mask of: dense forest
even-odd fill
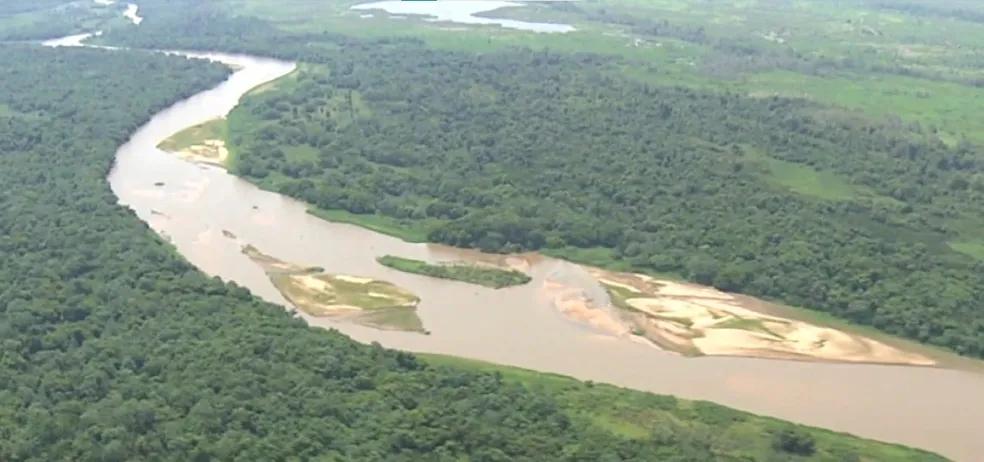
[[[608,249],[615,264],[645,271],[679,274],[696,282],[807,307],[972,356],[984,357],[984,273],[981,261],[952,249],[948,242],[979,239],[984,203],[984,159],[980,147],[966,142],[950,147],[929,128],[895,119],[871,120],[860,114],[800,100],[642,84],[616,74],[622,57],[516,49],[482,53],[437,51],[412,38],[359,39],[329,34],[285,33],[255,18],[230,18],[209,9],[186,19],[151,9],[139,34],[124,29],[109,33],[106,39],[138,46],[208,46],[302,60],[309,64],[279,90],[251,98],[233,115],[232,141],[239,149],[236,172],[261,184],[321,207],[397,220],[409,227],[425,224],[432,241],[496,252],[536,249],[562,256],[580,255],[577,249]]]
[[[252,460],[277,461],[644,461],[943,460],[927,453],[884,445],[750,415],[707,403],[695,403],[568,380],[543,388],[498,372],[473,372],[461,365],[433,365],[410,354],[357,343],[337,333],[310,328],[281,308],[257,300],[246,289],[203,276],[126,208],[119,206],[105,179],[116,148],[147,118],[170,103],[216,84],[229,74],[220,65],[140,52],[42,48],[38,46],[2,44],[0,48],[0,218],[0,322],[0,363],[0,461],[167,461]]]
[[[76,33],[88,32],[100,25],[110,23],[115,18],[119,18],[119,5],[101,5],[91,1],[67,2],[63,0],[4,0],[0,6],[0,40],[39,40]]]

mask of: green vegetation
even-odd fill
[[[279,307],[261,301],[239,286],[202,275],[115,198],[105,181],[117,146],[155,112],[223,80],[229,71],[219,65],[149,53],[0,45],[0,102],[16,115],[0,115],[0,266],[0,363],[0,460],[26,462],[75,461],[306,460],[341,461],[643,461],[824,460],[935,461],[944,459],[924,452],[786,424],[706,404],[564,381],[587,392],[579,395],[514,380],[465,365],[432,365],[412,354],[359,344],[339,334],[309,327]],[[563,404],[573,396],[590,397],[605,392],[621,415],[593,418]],[[788,431],[815,448],[809,459],[793,455],[780,442]],[[659,428],[658,438],[641,438],[647,414],[676,417]],[[634,415],[636,420],[611,420]]]
[[[569,377],[492,364],[479,361],[440,355],[421,354],[422,359],[439,367],[452,367],[498,376],[506,383],[518,383],[529,389],[540,390],[553,396],[557,405],[569,415],[595,424],[625,438],[671,441],[684,447],[704,438],[715,441],[714,448],[745,448],[731,454],[745,454],[748,460],[809,460],[839,462],[853,460],[906,460],[908,450],[894,446],[864,447],[843,441],[843,435],[828,431],[792,425],[773,419],[740,412],[707,402],[688,401],[630,390],[609,385],[578,381]],[[771,447],[778,447],[781,453],[801,453],[804,457],[788,456],[775,459],[764,459],[757,455]],[[671,436],[683,428],[695,432],[696,440],[688,441]],[[931,460],[931,456],[919,455],[910,460]],[[714,451],[705,454],[706,460],[715,460]],[[801,451],[812,446],[814,451]]]
[[[187,128],[171,136],[160,143],[157,147],[165,151],[176,152],[195,146],[201,145],[210,140],[227,140],[226,119],[217,118],[201,124]]]
[[[457,34],[441,47],[422,21],[358,34],[322,17],[290,23],[269,10],[260,17],[226,15],[221,6],[193,6],[194,16],[172,6],[178,1],[150,0],[139,33],[128,27],[109,32],[104,39],[136,46],[197,48],[245,51],[297,60],[306,64],[282,86],[249,97],[230,117],[230,140],[238,155],[235,172],[262,186],[304,200],[322,211],[345,210],[350,222],[375,224],[389,233],[460,246],[498,252],[533,249],[622,270],[673,274],[700,283],[817,310],[889,333],[984,357],[984,276],[975,243],[984,241],[984,156],[973,140],[978,77],[976,24],[951,24],[953,15],[906,13],[872,4],[837,9],[821,2],[759,2],[751,11],[745,2],[608,2],[552,3],[508,13],[576,21],[586,32],[555,38],[485,28],[481,47],[469,47],[480,34]],[[578,43],[613,29],[650,45],[614,47],[606,53],[573,53],[556,42]],[[933,24],[944,15],[953,31],[969,31],[954,52],[944,37],[913,23]],[[531,48],[504,48],[502,38],[527,40]],[[294,1],[283,10],[297,13],[305,6]],[[331,4],[337,14],[348,14],[341,3]]]
[[[420,299],[410,291],[385,281],[342,275],[325,274],[322,267],[306,267],[286,262],[262,253],[252,245],[243,246],[242,252],[264,269],[273,284],[286,300],[305,313],[317,317],[332,317],[385,329],[403,330],[413,332],[428,333],[415,311]]]
[[[635,311],[637,310],[628,303],[628,299],[638,296],[638,294],[624,287],[617,286],[615,285],[602,283],[602,284],[606,291],[613,306],[619,309],[629,311]]]
[[[777,183],[788,188],[796,193],[825,200],[850,200],[856,198],[860,195],[856,187],[838,176],[829,172],[822,172],[815,170],[809,166],[768,158],[767,163],[770,174]]]
[[[423,223],[397,219],[377,214],[358,214],[349,212],[345,210],[326,210],[313,206],[307,210],[310,214],[329,221],[354,225],[399,238],[409,242],[419,243],[427,241],[428,227]],[[259,182],[258,184],[274,191],[279,190],[276,184]]]
[[[86,1],[68,2],[64,0],[4,0],[0,6],[0,41],[23,40],[40,40],[59,37],[72,34],[89,32],[108,24],[125,22],[119,15],[125,5],[100,5],[90,0]]]
[[[507,287],[525,284],[531,281],[531,277],[524,273],[516,270],[511,270],[460,263],[444,264],[432,264],[422,261],[389,255],[376,258],[378,262],[382,265],[406,272],[438,278],[467,282],[497,289]]]
[[[562,52],[587,52],[619,55],[626,58],[621,73],[654,84],[677,83],[696,88],[712,88],[745,94],[795,96],[864,111],[871,117],[916,121],[956,144],[962,139],[984,140],[984,123],[974,111],[984,100],[981,50],[984,42],[977,19],[984,11],[982,4],[958,0],[874,0],[856,1],[720,0],[711,2],[692,0],[608,0],[530,3],[520,8],[504,8],[482,15],[575,24],[579,31],[568,34],[535,34],[489,26],[464,26],[475,32],[463,32],[460,25],[434,24],[415,17],[394,21],[379,11],[371,18],[358,17],[368,12],[347,10],[360,0],[287,0],[274,4],[266,0],[223,0],[192,6],[183,20],[189,30],[198,16],[221,19],[216,9],[236,15],[241,24],[278,30],[276,34],[318,40],[325,31],[370,39],[398,36],[419,39],[436,48],[484,52],[518,46]],[[141,11],[161,25],[180,0],[149,0],[141,3]],[[224,41],[223,35],[212,31],[210,39]],[[194,38],[170,38],[189,42]]]
[[[377,61],[350,65],[359,75],[332,72],[329,83],[318,83],[319,73],[299,73],[290,94],[273,91],[248,99],[238,110],[278,128],[274,131],[248,124],[230,129],[238,135],[238,174],[323,209],[336,208],[377,220],[379,215],[428,227],[427,240],[506,253],[528,249],[607,248],[634,270],[678,274],[700,283],[818,309],[893,333],[979,355],[984,352],[978,332],[981,276],[977,262],[939,243],[957,238],[975,239],[981,231],[962,226],[967,220],[981,222],[979,208],[984,197],[974,186],[978,168],[972,151],[948,146],[888,125],[833,117],[829,109],[802,101],[754,98],[644,85],[591,74],[579,59],[605,63],[604,58],[505,52],[478,57],[395,46],[375,52]],[[319,94],[359,92],[374,112],[358,124],[334,125],[330,113],[318,112]],[[324,153],[315,160],[290,155],[289,146],[304,146]],[[404,77],[395,80],[371,71],[384,64]],[[277,109],[287,97],[307,103]],[[507,97],[488,97],[497,86]],[[359,55],[336,58],[357,61],[370,58]],[[757,146],[752,155],[741,146]],[[445,62],[429,68],[423,62]],[[858,148],[871,154],[856,157]]]

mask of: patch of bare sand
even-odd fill
[[[555,307],[565,315],[577,321],[582,322],[610,334],[618,336],[626,336],[631,333],[629,327],[615,318],[604,309],[595,305],[589,300],[581,289],[548,279],[543,285],[544,292],[550,299]]]
[[[287,280],[276,281],[275,284],[290,302],[303,311],[313,316],[320,317],[334,317],[361,313],[363,308],[343,303],[326,302],[326,300],[337,298],[334,289],[328,282],[314,276],[308,275],[290,275]]]
[[[204,140],[201,144],[188,147],[175,153],[181,158],[186,160],[220,166],[224,166],[229,156],[229,152],[223,140],[215,139]]]
[[[532,265],[530,261],[526,258],[521,257],[517,256],[507,256],[505,259],[505,266],[510,269],[521,272],[529,275],[532,271]]]
[[[328,292],[332,291],[331,286],[325,281],[309,275],[295,275],[290,278],[305,288],[312,291]]]
[[[662,347],[692,354],[766,357],[775,358],[919,365],[935,365],[936,361],[922,355],[903,351],[880,341],[831,328],[762,313],[748,308],[742,299],[709,287],[657,279],[644,275],[609,272],[594,268],[587,269],[608,290],[614,305],[621,308],[619,322]]]
[[[508,254],[489,254],[477,250],[457,248],[434,244],[427,245],[433,251],[433,255],[444,264],[455,264],[510,271],[517,271],[528,275],[532,275],[534,265],[544,257],[534,253]]]
[[[368,284],[374,281],[373,279],[369,278],[359,277],[347,275],[335,275],[334,277],[342,281],[358,284]]]
[[[599,282],[606,285],[621,288],[634,293],[641,293],[641,291],[635,287],[628,284],[626,284],[613,280],[614,279],[598,278]]]

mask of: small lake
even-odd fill
[[[480,17],[474,15],[507,7],[523,7],[524,3],[488,0],[477,0],[475,1],[382,1],[356,5],[350,8],[354,10],[381,10],[394,15],[428,16],[427,21],[434,22],[449,22],[478,25],[497,25],[506,28],[542,33],[567,33],[576,29],[572,26],[565,24],[527,22],[508,19]]]

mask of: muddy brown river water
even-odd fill
[[[227,82],[166,109],[137,131],[116,153],[116,163],[108,179],[121,204],[129,207],[175,245],[184,256],[204,272],[240,284],[270,302],[287,305],[261,268],[239,251],[244,242],[284,261],[324,267],[328,272],[378,278],[408,288],[420,297],[419,314],[431,335],[379,330],[307,317],[310,324],[338,330],[362,342],[376,341],[387,347],[419,352],[448,354],[562,374],[690,399],[707,400],[757,413],[877,439],[930,449],[958,461],[977,462],[984,460],[984,439],[978,422],[984,414],[984,373],[937,368],[825,363],[726,357],[684,358],[638,342],[612,337],[563,317],[539,289],[546,276],[582,286],[588,294],[605,297],[590,275],[577,265],[544,257],[533,263],[533,284],[498,290],[399,272],[375,263],[375,257],[390,254],[431,261],[472,259],[473,252],[405,242],[354,226],[328,222],[308,215],[304,204],[274,193],[263,191],[221,169],[188,162],[155,148],[160,141],[185,128],[228,113],[249,89],[289,73],[295,65],[268,59],[212,53],[183,53],[242,67]],[[48,44],[73,45],[78,37]]]

